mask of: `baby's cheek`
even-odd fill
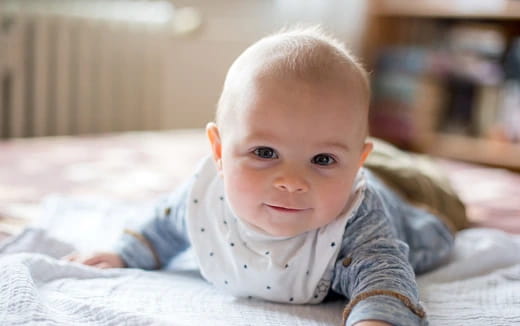
[[[239,171],[225,177],[226,194],[231,205],[237,214],[243,214],[245,209],[254,207],[254,205],[261,201],[261,181],[253,175]]]
[[[338,216],[342,211],[345,207],[349,199],[351,191],[349,187],[344,185],[337,185],[332,187],[326,191],[327,195],[323,196],[322,197],[324,201],[321,206],[328,210],[329,214],[327,214],[333,218]]]

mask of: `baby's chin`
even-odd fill
[[[279,225],[273,226],[270,225],[265,227],[261,228],[264,232],[273,237],[280,238],[289,238],[298,236],[311,230],[306,229],[302,229],[301,227],[297,227],[288,225],[282,226]]]
[[[269,225],[254,223],[249,222],[243,219],[240,219],[255,230],[269,237],[282,239],[291,238],[299,235],[306,232],[306,230],[297,229],[291,226],[286,225],[282,226],[278,225]]]

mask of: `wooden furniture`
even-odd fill
[[[431,60],[430,54],[446,48],[446,41],[455,29],[473,28],[491,33],[491,37],[483,41],[499,47],[502,38],[504,53],[509,50],[514,39],[520,37],[520,0],[500,1],[465,1],[455,0],[450,2],[430,0],[413,1],[397,0],[372,0],[370,4],[368,22],[363,50],[363,56],[376,84],[381,81],[383,74],[380,69],[382,53],[390,48],[400,48],[415,49],[406,54],[412,57],[404,60]],[[465,133],[461,132],[446,131],[446,100],[454,96],[452,86],[438,71],[445,63],[437,57],[428,69],[405,73],[406,81],[414,85],[412,89],[406,89],[412,94],[405,104],[408,108],[402,109],[403,103],[398,103],[393,113],[405,111],[410,129],[406,133],[406,140],[386,137],[383,130],[378,136],[377,130],[382,131],[381,125],[396,123],[392,119],[379,121],[380,125],[372,126],[375,135],[417,151],[441,156],[520,170],[520,140],[509,140],[497,135],[496,130]],[[478,124],[488,124],[500,108],[496,101],[501,99],[504,80],[489,83],[477,82],[474,91],[476,95],[471,108],[474,122]],[[375,93],[375,107],[371,109],[377,113],[383,105],[389,112],[388,106],[395,105],[393,101],[378,101],[378,93],[376,88]],[[405,63],[407,70],[417,69],[413,63]],[[389,84],[396,86],[402,80],[394,78]],[[496,61],[501,64],[504,58],[503,53]],[[520,124],[514,127],[520,135]]]

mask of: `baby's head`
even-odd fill
[[[366,72],[337,40],[324,35],[318,28],[287,31],[267,37],[250,46],[232,65],[228,72],[217,110],[216,124],[208,124],[207,131],[216,165],[223,179],[227,199],[235,214],[242,220],[273,236],[292,236],[321,227],[333,221],[346,209],[356,174],[373,146],[366,142],[368,109],[370,92]]]

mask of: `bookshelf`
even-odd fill
[[[372,13],[378,16],[395,17],[416,17],[429,18],[478,19],[517,20],[520,16],[520,2],[513,0],[505,1],[501,0],[467,1],[469,0],[459,1],[455,0],[450,2],[434,0],[420,0],[416,1],[396,0],[372,0]]]
[[[363,55],[373,78],[374,92],[371,121],[372,134],[390,141],[405,148],[444,157],[520,170],[520,102],[511,102],[511,85],[520,87],[520,79],[511,75],[511,71],[520,70],[516,61],[516,69],[511,69],[510,53],[517,42],[520,46],[520,0],[496,1],[479,1],[453,0],[449,2],[429,0],[412,1],[402,0],[371,0],[369,8],[369,15],[363,48]]]

